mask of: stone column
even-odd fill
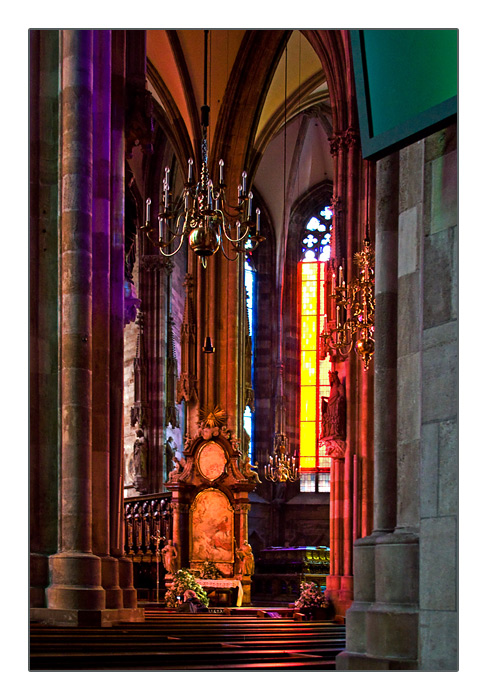
[[[375,417],[374,528],[372,535],[355,541],[354,564],[357,573],[355,580],[355,600],[347,615],[347,651],[337,657],[337,670],[347,670],[364,668],[381,670],[398,669],[407,670],[416,668],[417,646],[417,538],[414,533],[403,528],[396,529],[398,513],[397,454],[398,436],[398,407],[405,409],[404,394],[398,387],[398,243],[400,178],[399,153],[380,160],[377,167],[376,287]],[[405,425],[411,426],[410,418],[404,416]]]
[[[29,357],[30,423],[30,521],[36,525],[32,528],[30,542],[30,604],[32,608],[45,608],[45,590],[49,584],[49,555],[57,551],[58,498],[57,494],[59,451],[58,439],[60,422],[58,407],[59,377],[57,358],[59,341],[58,312],[58,211],[59,187],[58,156],[59,124],[55,116],[59,111],[59,32],[48,30],[30,31],[30,252],[30,353]]]
[[[327,580],[327,589],[334,603],[337,615],[343,616],[351,603],[353,595],[353,573],[352,560],[354,529],[358,499],[353,500],[358,486],[353,478],[362,476],[354,471],[354,455],[367,455],[368,444],[363,440],[363,433],[360,428],[360,418],[364,411],[362,384],[370,380],[361,378],[361,361],[353,350],[346,361],[338,354],[331,358],[346,387],[347,400],[346,441],[337,441],[326,450],[332,459],[330,503],[330,574]],[[335,164],[335,176],[333,200],[335,215],[335,254],[338,264],[345,260],[346,279],[348,283],[357,273],[353,254],[360,249],[365,222],[365,207],[361,197],[364,169],[360,154],[358,134],[352,126],[336,134],[330,141],[330,148]],[[368,462],[361,459],[360,465]]]
[[[248,542],[248,514],[250,510],[250,505],[247,492],[242,494],[237,492],[235,495],[235,503],[234,507],[235,515],[235,546],[234,551],[242,546],[245,540]],[[242,601],[243,605],[251,605],[251,576],[242,574],[241,580],[243,591],[243,597]],[[234,567],[235,575],[238,573],[238,560],[235,559]]]
[[[396,468],[397,412],[397,259],[399,167],[399,155],[395,154],[379,161],[377,169],[377,202],[376,253],[375,372],[374,403],[375,413],[374,433],[375,445],[374,504],[374,533],[391,532],[396,524]]]
[[[330,500],[330,573],[327,578],[327,591],[332,599],[337,615],[344,616],[347,608],[350,604],[352,588],[351,553],[351,536],[352,516],[351,512],[352,498],[350,491],[350,474],[346,466],[345,451],[345,442],[337,440],[327,452],[332,458]]]
[[[125,143],[124,133],[125,121],[125,58],[126,52],[125,31],[115,29],[112,33],[111,138],[111,203],[110,220],[111,232],[110,255],[110,451],[110,555],[119,559],[119,583],[123,593],[123,608],[135,609],[137,605],[137,595],[133,583],[133,566],[131,560],[123,556],[123,383],[124,379],[123,354],[125,249],[124,251]]]
[[[48,608],[76,611],[99,611],[105,607],[105,592],[101,585],[101,560],[92,554],[92,269],[92,116],[93,80],[92,68],[93,32],[88,30],[74,31],[61,31],[61,115],[61,264],[61,386],[60,390],[61,412],[60,522],[58,552],[50,558],[51,584],[47,591]]]
[[[144,315],[144,346],[148,377],[147,400],[148,408],[149,462],[147,479],[141,480],[139,489],[143,492],[156,492],[163,489],[163,478],[162,469],[165,448],[164,435],[166,400],[166,384],[164,380],[164,369],[166,364],[167,344],[167,279],[175,264],[158,253],[153,254],[144,254],[141,258],[141,285]]]
[[[110,132],[111,126],[111,31],[95,31],[94,36],[94,59],[93,152],[94,156],[93,189],[93,552],[100,556],[102,565],[102,584],[106,592],[106,608],[123,608],[122,592],[119,585],[118,558],[110,556],[110,338],[110,189],[111,172],[110,168],[111,148]]]
[[[421,222],[422,216],[424,140],[402,150],[399,156],[398,199],[395,217],[398,234],[396,277],[397,290],[396,389],[397,409],[395,443],[386,445],[388,457],[383,463],[389,466],[389,485],[383,484],[382,500],[389,488],[389,501],[393,501],[393,506],[380,508],[382,529],[394,526],[394,531],[377,536],[375,557],[376,581],[375,602],[368,612],[367,628],[368,653],[378,657],[388,657],[396,663],[415,664],[418,654],[419,549],[418,544],[419,518],[419,497],[418,493],[420,454],[421,401],[417,401],[422,389],[421,362],[421,328],[422,315],[420,281]],[[390,498],[393,487],[397,495],[395,500]]]
[[[376,599],[375,545],[379,535],[392,531],[395,525],[396,499],[396,411],[397,383],[396,374],[397,352],[397,233],[399,157],[395,154],[383,159],[378,165],[377,174],[376,275],[376,311],[374,368],[375,372],[374,401],[375,414],[374,473],[374,530],[372,535],[360,538],[354,542],[354,601],[347,613],[347,651],[337,657],[337,669],[347,669],[362,662],[355,657],[367,651],[368,613]]]
[[[178,567],[183,568],[188,567],[189,563],[189,504],[183,501],[179,500],[179,495],[178,491],[172,489],[172,498],[170,508],[172,515],[172,528],[171,539],[177,550],[178,556]],[[171,583],[173,578],[171,574],[166,573],[166,584]]]
[[[399,498],[397,477],[398,413],[405,408],[404,393],[398,387],[398,333],[399,329],[398,258],[399,194],[401,190],[400,163],[399,155],[395,154],[378,163],[377,248],[376,307],[375,458],[374,500],[376,505],[374,517],[375,557],[375,601],[368,610],[366,623],[367,653],[379,660],[388,657],[403,660],[406,664],[417,656],[417,614],[413,604],[417,596],[417,537],[411,532],[396,530]],[[402,420],[410,431],[410,416],[403,415]],[[411,395],[414,405],[417,386]]]

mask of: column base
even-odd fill
[[[243,590],[242,605],[245,606],[251,606],[251,577],[242,577],[241,582]]]
[[[48,556],[36,553],[30,553],[30,606],[35,607],[44,608],[46,604],[46,598],[45,593],[46,589],[49,584],[49,565]]]
[[[64,609],[64,610],[45,608],[31,608],[30,613],[30,620],[47,625],[59,627],[110,627],[116,624],[128,622],[144,622],[145,616],[143,608],[136,608],[129,610],[124,609],[120,610],[70,610]]]
[[[346,612],[353,602],[353,576],[335,575],[328,575],[326,581],[326,591],[332,601],[335,611],[335,616],[341,620],[345,618]]]
[[[102,577],[102,585],[105,590],[106,598],[106,608],[111,609],[121,609],[124,607],[123,602],[123,592],[119,584],[119,564],[118,559],[108,556],[101,557]]]
[[[119,582],[123,597],[123,609],[132,609],[137,607],[137,592],[133,584],[133,564],[132,560],[126,557],[123,557],[118,560],[119,570]]]
[[[100,558],[89,553],[77,552],[63,552],[50,556],[49,562],[51,577],[51,585],[46,589],[47,608],[55,610],[100,611],[106,609],[106,600],[105,591],[101,584],[101,562]]]
[[[390,657],[396,660],[404,659],[408,660],[418,658],[418,633],[419,615],[417,607],[408,605],[376,603],[371,605],[366,615],[367,652],[375,658]]]
[[[418,664],[416,660],[398,659],[388,659],[344,651],[337,655],[335,662],[337,671],[389,671],[393,670],[402,671],[418,671]]]

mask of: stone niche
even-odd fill
[[[240,579],[244,590],[244,602],[250,602],[250,577],[237,553],[248,545],[248,532],[249,492],[253,491],[259,481],[257,474],[252,468],[248,459],[243,459],[238,443],[226,428],[221,426],[209,426],[203,422],[200,426],[196,436],[186,441],[182,461],[175,460],[175,466],[169,475],[166,487],[172,494],[171,504],[172,514],[172,540],[177,549],[179,568],[191,568],[202,572],[206,561],[217,567],[223,578]],[[168,584],[171,577],[166,577]]]

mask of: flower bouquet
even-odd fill
[[[308,583],[304,582],[300,584],[301,595],[296,602],[295,600],[295,609],[301,611],[309,618],[318,616],[316,611],[330,608],[331,604],[330,600],[326,593],[321,591],[320,587],[316,583],[310,582]],[[322,613],[318,615],[322,618]]]
[[[195,576],[189,569],[179,569],[173,576],[173,581],[171,586],[165,593],[164,601],[168,608],[176,608],[177,606],[178,596],[182,601],[186,590],[190,589],[194,591],[199,599],[205,606],[209,606],[209,599],[207,594],[201,585],[196,582]]]
[[[222,573],[214,563],[207,560],[203,563],[203,570],[200,578],[207,579],[214,579],[212,580],[223,578],[225,577]]]

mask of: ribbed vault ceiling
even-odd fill
[[[327,85],[319,59],[304,35],[298,31],[291,31],[287,46],[269,79],[269,85],[249,150],[257,154],[254,184],[264,198],[278,237],[282,224],[284,180],[289,206],[311,187],[323,180],[334,177],[328,141],[331,129],[328,119],[329,105]],[[200,108],[203,103],[204,61],[204,30],[157,30],[147,30],[147,52],[148,60],[158,75],[177,110],[194,149],[200,136]],[[210,148],[221,116],[226,90],[231,88],[230,82],[235,79],[234,65],[241,72],[247,68],[239,59],[239,52],[246,37],[246,29],[228,30],[211,30],[209,36],[208,100],[210,107],[210,121],[209,138]],[[153,89],[156,98],[166,110],[165,99]],[[286,160],[286,179],[282,170]],[[288,125],[283,129],[285,114]],[[287,147],[284,159],[284,141]]]

